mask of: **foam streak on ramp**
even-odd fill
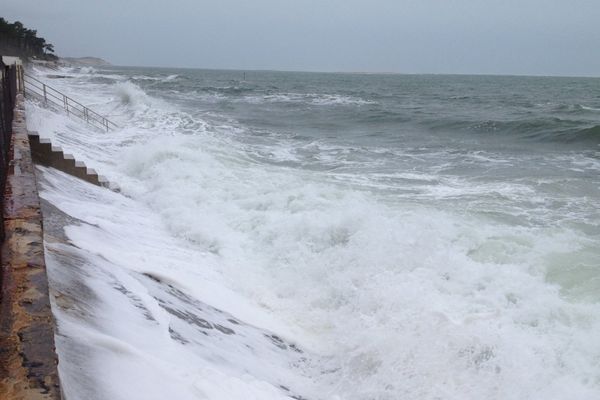
[[[315,398],[307,372],[313,368],[309,354],[286,336],[258,327],[258,323],[268,323],[268,317],[237,301],[236,295],[218,287],[207,270],[195,268],[191,260],[209,262],[206,256],[181,247],[162,232],[161,224],[139,205],[121,195],[80,181],[55,170],[40,167],[44,217],[47,226],[45,239],[53,303],[58,324],[57,346],[61,358],[60,371],[66,396],[76,399],[200,399],[204,398],[255,399]],[[136,230],[137,235],[131,235],[126,226]]]

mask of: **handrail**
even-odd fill
[[[24,93],[27,94],[27,91],[32,94],[41,98],[45,104],[49,103],[62,108],[66,111],[68,115],[73,115],[83,120],[89,124],[106,129],[107,133],[111,129],[117,129],[119,126],[102,115],[92,110],[86,106],[36,78],[28,74],[23,74],[27,78]]]

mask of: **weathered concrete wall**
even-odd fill
[[[0,300],[0,400],[35,400],[39,399],[56,400],[61,399],[54,340],[54,322],[50,308],[43,242],[43,227],[40,206],[25,120],[22,95],[18,94],[13,126],[13,135],[11,145],[11,160],[5,189],[4,222],[6,237],[2,248]]]

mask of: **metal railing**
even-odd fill
[[[107,131],[118,128],[118,125],[84,105],[36,78],[28,74],[24,74],[25,88],[24,92],[26,97],[31,96],[36,97],[46,105],[52,105],[65,110],[68,115],[72,115],[77,117],[89,124]]]

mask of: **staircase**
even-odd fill
[[[26,97],[35,98],[42,102],[47,106],[65,110],[67,115],[76,117],[84,121],[90,125],[107,132],[113,129],[117,129],[118,125],[101,115],[95,112],[82,104],[36,78],[28,74],[24,73],[24,93]]]
[[[32,157],[34,162],[41,165],[51,167],[95,185],[105,187],[115,191],[119,191],[118,186],[109,182],[104,176],[98,174],[94,169],[86,167],[85,163],[75,160],[74,156],[70,154],[64,153],[60,147],[52,145],[49,139],[40,138],[39,134],[31,130],[28,134]]]
[[[100,175],[93,169],[86,166],[83,162],[75,160],[74,156],[63,152],[60,147],[52,145],[49,139],[41,138],[37,132],[30,131],[28,135],[33,161],[41,165],[54,168],[95,185],[105,187],[114,191],[119,191],[119,187],[115,184],[108,181],[104,176]],[[90,125],[107,132],[118,127],[115,123],[39,80],[32,76],[24,73],[24,93],[28,97],[37,99],[47,106],[65,110],[68,115],[77,117]]]

